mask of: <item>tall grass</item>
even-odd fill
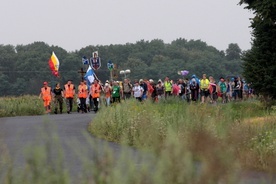
[[[200,165],[194,163],[193,156],[191,152],[186,149],[181,142],[175,141],[176,137],[171,137],[164,142],[165,146],[160,153],[158,158],[148,152],[139,152],[122,147],[120,151],[116,155],[106,142],[104,143],[98,140],[93,140],[89,138],[90,143],[90,147],[96,148],[92,156],[87,152],[87,148],[81,147],[80,143],[72,141],[71,143],[74,147],[71,152],[77,152],[76,159],[82,160],[82,168],[78,177],[76,177],[76,173],[71,173],[64,167],[66,163],[63,152],[57,138],[52,139],[50,136],[44,144],[28,147],[25,153],[23,153],[26,160],[25,164],[20,169],[13,165],[13,159],[8,160],[10,154],[0,155],[1,160],[7,160],[5,163],[0,165],[0,183],[6,184],[29,183],[51,183],[62,184],[77,183],[84,184],[88,183],[95,184],[101,183],[124,184],[150,184],[154,183],[158,184],[177,183],[217,183],[221,181],[228,183],[236,183],[237,179],[235,175],[225,174],[225,171],[218,171],[216,176],[205,171],[209,166],[204,164]],[[4,145],[0,143],[0,148]]]
[[[0,100],[0,117],[20,116],[27,115],[41,115],[45,113],[45,109],[44,109],[42,100],[37,97],[39,96],[35,96],[25,95],[26,96],[12,97],[1,97]]]
[[[0,97],[0,117],[22,116],[42,115],[45,114],[45,108],[44,108],[42,99],[39,99],[38,96],[24,95],[25,96],[11,97]],[[73,108],[72,110],[76,113],[77,109],[76,97],[73,102]],[[64,99],[63,106],[63,111],[65,114],[67,110],[66,107],[66,103]],[[53,100],[51,104],[52,114],[54,111],[54,101]]]
[[[162,158],[162,153],[167,149],[183,153],[176,156],[175,160],[183,160],[182,156],[189,154],[193,161],[199,161],[204,164],[202,176],[213,176],[215,181],[220,176],[226,176],[238,168],[263,170],[268,171],[275,172],[276,160],[274,159],[276,155],[276,117],[272,115],[268,115],[259,102],[255,101],[213,105],[205,104],[190,104],[174,99],[170,99],[156,104],[149,102],[142,103],[132,100],[102,110],[89,126],[89,130],[92,134],[110,141],[118,142],[139,148],[152,150],[158,157]],[[174,140],[168,145],[167,141],[172,139],[173,136]],[[173,169],[177,173],[177,167]]]
[[[19,183],[97,183],[127,184],[132,183],[138,184],[195,183],[239,183],[239,172],[245,169],[257,169],[275,173],[276,163],[275,159],[276,147],[275,112],[268,115],[258,102],[229,103],[225,105],[189,104],[173,99],[154,104],[150,102],[140,103],[134,100],[130,100],[110,107],[101,106],[100,110],[89,126],[89,130],[92,134],[110,141],[117,142],[127,146],[116,153],[103,141],[86,137],[94,151],[92,157],[81,143],[71,141],[72,152],[76,152],[76,156],[82,163],[83,168],[79,177],[74,177],[67,169],[63,151],[56,134],[44,135],[45,139],[40,146],[29,146],[24,154],[26,161],[20,170],[13,163],[15,158],[11,157],[7,148],[4,143],[0,142],[0,183],[8,184]],[[7,108],[0,109],[17,109],[21,112],[21,106],[11,105]],[[128,145],[138,148],[141,151],[129,150]],[[19,100],[10,98],[8,104],[13,100],[16,104]],[[40,113],[44,113],[43,107],[40,103],[42,108]],[[25,103],[30,103],[21,99]]]

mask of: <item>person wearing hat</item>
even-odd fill
[[[150,87],[149,92],[150,95],[153,102],[159,101],[157,99],[157,96],[156,85],[153,79],[150,79],[149,82]]]
[[[189,87],[191,92],[191,100],[193,101],[197,101],[199,97],[199,83],[200,83],[197,77],[195,76],[197,75],[192,75],[192,78],[189,83]]]
[[[148,96],[148,86],[146,82],[146,79],[145,81],[142,79],[140,79],[139,82],[140,86],[144,89],[143,90],[142,100],[146,100]]]
[[[73,83],[72,85],[72,80],[68,80],[67,82],[68,83],[64,85],[64,95],[66,100],[67,112],[69,115],[72,111],[73,105],[73,101],[75,93],[75,87]]]
[[[43,85],[42,89],[41,87],[41,91],[39,97],[40,99],[41,97],[44,103],[44,106],[46,113],[47,114],[51,112],[51,106],[52,94],[51,87],[49,87],[47,82],[44,82]]]
[[[147,86],[147,95],[146,93],[147,98],[151,98],[152,96],[152,94],[154,90],[153,86],[151,84],[155,82],[151,79],[147,80],[148,79],[144,79],[144,84],[148,85]]]

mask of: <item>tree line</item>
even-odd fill
[[[216,78],[229,75],[241,75],[243,71],[241,66],[243,62],[240,58],[242,51],[237,44],[231,42],[225,52],[220,51],[200,40],[187,40],[183,38],[179,38],[169,43],[164,43],[163,40],[157,39],[149,41],[142,40],[132,43],[113,45],[91,45],[72,52],[68,52],[63,48],[56,46],[51,46],[43,42],[36,42],[26,45],[0,45],[0,96],[14,96],[26,94],[38,94],[44,80],[48,81],[53,88],[56,82],[64,83],[70,78],[76,86],[80,82],[81,78],[79,71],[82,67],[86,71],[88,65],[83,65],[81,58],[85,56],[90,59],[93,51],[98,51],[101,62],[101,68],[95,72],[99,79],[103,81],[110,79],[110,73],[107,67],[107,63],[110,59],[115,65],[112,78],[116,80],[122,80],[123,76],[118,72],[121,70],[131,69],[131,73],[126,76],[132,80],[143,78],[151,78],[155,80],[162,79],[167,75],[172,79],[183,78],[176,73],[181,70],[186,70],[190,71],[188,78],[193,74],[200,76],[204,73],[214,76]],[[60,78],[57,78],[52,75],[48,65],[48,61],[51,55],[53,50],[60,60]]]
[[[262,95],[264,101],[266,106],[270,107],[274,104],[276,104],[276,79],[275,81],[276,73],[276,10],[275,12],[276,4],[276,0],[265,0],[261,1],[255,0],[240,0],[240,5],[245,5],[245,8],[253,12],[254,12],[254,16],[251,20],[252,36],[252,47],[249,51],[245,52],[242,58],[244,61],[243,67],[244,69],[244,76],[251,82],[258,93]]]

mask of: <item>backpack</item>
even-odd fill
[[[197,83],[195,79],[192,79],[190,85],[190,89],[193,90],[197,89]]]
[[[215,94],[216,92],[216,87],[217,87],[215,83],[210,83],[209,90],[210,94]]]
[[[132,85],[129,83],[127,83],[127,85],[129,89],[129,91],[125,91],[125,87],[124,86],[125,84],[123,82],[122,86],[123,92],[125,92],[129,93],[127,92],[131,93],[132,89]]]
[[[180,86],[180,94],[184,94],[185,92],[185,86],[184,85],[186,84],[182,84],[178,85]]]

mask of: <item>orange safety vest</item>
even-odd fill
[[[42,99],[45,100],[51,100],[51,87],[46,87],[46,90],[45,87],[42,87],[41,89]]]
[[[65,87],[65,98],[73,98],[74,96],[74,85],[72,84],[71,83],[69,88],[68,84],[67,84],[63,87]]]
[[[92,98],[99,98],[100,96],[101,88],[100,84],[96,84],[98,85],[96,87],[94,83],[92,86],[91,84],[91,94]]]
[[[79,85],[78,88],[78,98],[87,98],[88,94],[87,86],[85,85]]]

